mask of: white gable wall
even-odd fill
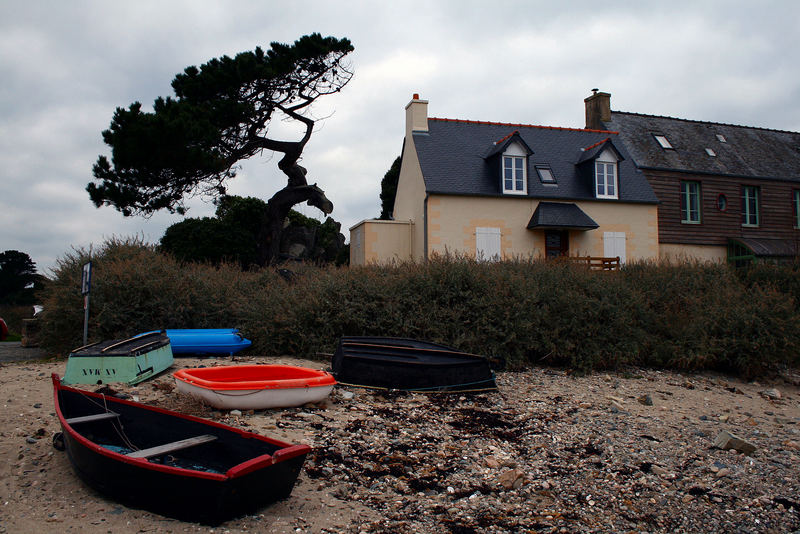
[[[527,156],[527,153],[519,143],[514,142],[509,145],[503,153],[503,155],[514,156]]]

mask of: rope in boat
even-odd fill
[[[135,451],[140,449],[130,441],[124,430],[124,426],[118,417],[117,419],[112,421],[112,427],[118,436],[127,447]],[[102,405],[94,398],[87,395],[83,391],[75,389],[74,391],[80,394],[84,398],[93,404],[103,409],[105,413],[111,412],[108,407],[105,393],[99,393],[103,400]]]

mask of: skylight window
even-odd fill
[[[667,136],[661,135],[654,135],[655,138],[662,148],[667,149],[674,149],[674,148],[666,137]]]
[[[710,148],[705,148],[706,153],[710,156],[712,157],[716,157],[716,154],[714,150]]]
[[[536,167],[537,172],[542,183],[556,183],[555,179],[550,168],[548,167]]]
[[[716,138],[722,143],[726,143],[727,141],[723,134],[716,134]]]

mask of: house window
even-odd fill
[[[501,257],[501,233],[500,228],[486,227],[477,227],[475,231],[476,241],[476,259],[479,261],[499,261]]]
[[[595,165],[596,189],[596,198],[618,198],[617,187],[617,164],[614,162],[600,161],[596,161]]]
[[[674,148],[669,141],[664,135],[659,135],[655,134],[654,136],[656,140],[662,148],[667,149],[672,149]]]
[[[700,209],[700,183],[691,181],[681,181],[681,222],[689,224],[697,224],[701,222]]]
[[[552,173],[552,170],[548,167],[536,167],[537,172],[542,183],[557,183]]]
[[[522,156],[509,156],[507,155],[503,157],[503,192],[514,194],[526,194],[525,164],[525,158]]]
[[[626,236],[625,232],[603,232],[604,256],[609,258],[620,257],[620,264],[625,263],[626,259]]]
[[[727,141],[725,137],[721,134],[716,134],[716,138],[722,143],[726,143]]]
[[[800,190],[793,190],[793,196],[794,228],[800,229]]]
[[[706,154],[712,157],[716,157],[716,154],[714,150],[710,148],[705,148]]]
[[[742,226],[754,227],[759,226],[759,188],[755,186],[744,186],[742,189]]]

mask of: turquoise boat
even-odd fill
[[[157,375],[171,366],[174,360],[169,337],[163,332],[152,332],[121,340],[102,341],[78,348],[71,352],[62,382],[66,384],[102,384],[116,382],[136,384]]]

